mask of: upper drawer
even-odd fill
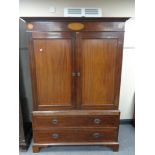
[[[124,31],[124,22],[99,22],[95,21],[91,22],[81,21],[62,21],[64,22],[58,21],[38,21],[36,22],[28,22],[27,25],[27,30],[30,31],[41,31],[45,32],[56,31]]]
[[[115,112],[117,113],[107,114],[109,113],[105,114],[98,113],[94,114],[77,114],[73,115],[69,114],[61,115],[57,114],[53,115],[47,114],[46,115],[42,114],[36,115],[34,113],[33,118],[33,129],[44,129],[56,127],[118,127],[119,121],[119,113]]]

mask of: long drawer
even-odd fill
[[[42,114],[37,115],[33,115],[33,129],[50,129],[54,127],[117,127],[119,123],[119,113],[113,114],[105,114],[98,113],[91,115],[92,114],[84,115],[80,114],[72,115],[61,115],[57,114],[53,115],[47,114],[46,115]]]
[[[90,128],[82,128],[84,129],[79,128],[73,129],[69,128],[63,129],[57,128],[59,129],[43,130],[35,130],[33,134],[34,134],[34,143],[61,143],[66,142],[64,143],[77,142],[112,142],[117,141],[118,128],[96,128],[98,129]]]

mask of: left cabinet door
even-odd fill
[[[30,56],[31,66],[32,82],[33,90],[34,106],[34,110],[41,110],[68,109],[72,109],[76,106],[74,95],[74,77],[71,76],[74,71],[74,38],[72,33],[66,32],[35,32],[31,34]]]

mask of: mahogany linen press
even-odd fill
[[[101,145],[111,147],[114,151],[118,151],[119,147],[118,138],[120,111],[118,110],[119,104],[119,99],[122,61],[124,30],[125,22],[128,18],[112,18],[101,17],[97,18],[85,17],[22,17],[22,19],[26,21],[26,26],[29,39],[29,55],[31,75],[33,95],[33,110],[32,114],[33,136],[33,152],[39,152],[40,148],[55,145]]]

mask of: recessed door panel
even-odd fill
[[[118,60],[118,54],[120,54],[118,43],[119,42],[119,38],[115,36],[116,37],[105,34],[103,32],[98,38],[97,34],[93,33],[93,35],[87,33],[86,38],[84,33],[79,37],[80,39],[80,49],[79,47],[81,54],[81,66],[80,64],[81,70],[81,81],[80,79],[81,85],[81,106],[82,108],[99,109],[106,109],[111,108],[117,106],[118,103],[116,103],[118,89],[117,86],[118,81],[119,83],[120,73],[117,71],[120,71],[120,66],[119,68],[120,63]]]
[[[57,38],[59,39],[36,39],[33,41],[34,49],[35,68],[36,74],[36,79],[35,79],[37,90],[36,88],[37,100],[37,105],[41,108],[56,108],[73,107],[72,88],[74,84],[72,80],[72,61],[72,41],[73,40],[69,39]]]

